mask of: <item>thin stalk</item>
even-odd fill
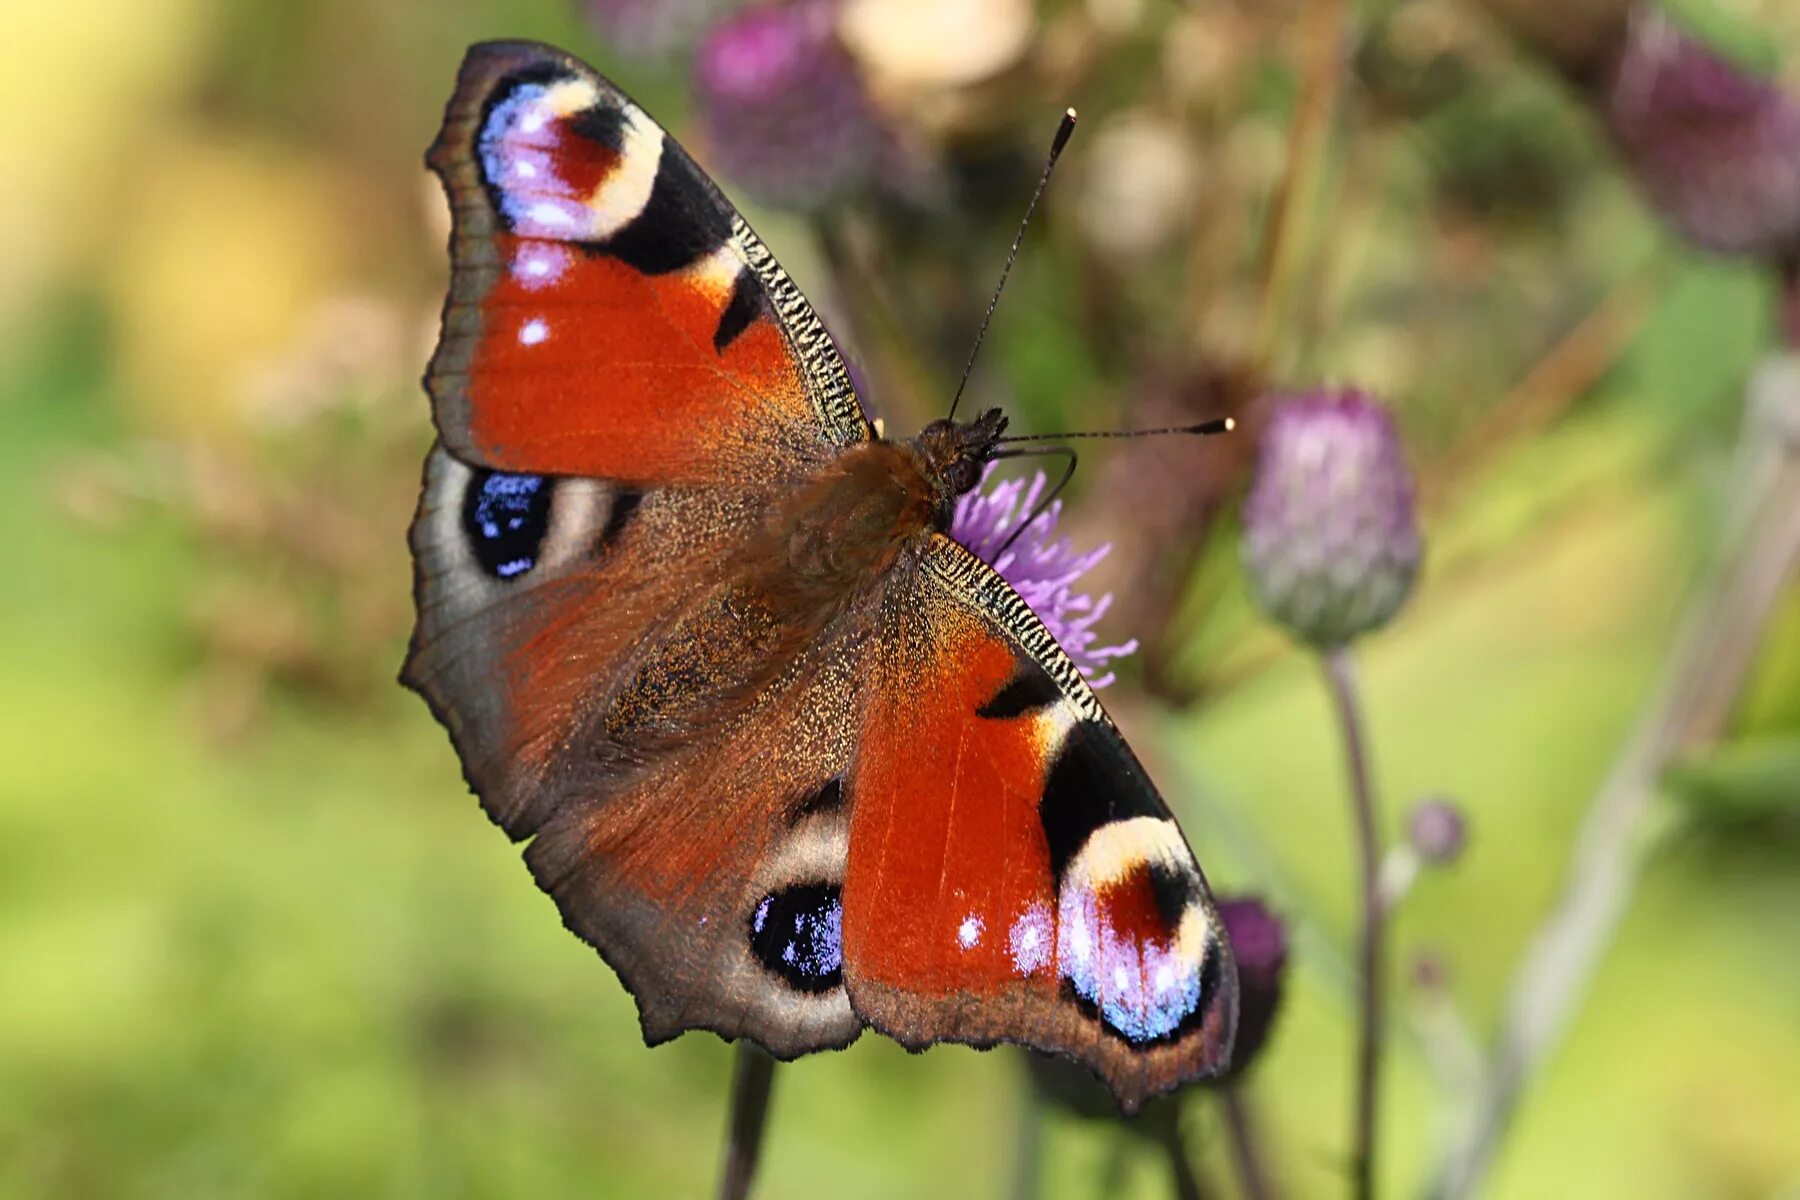
[[[1178,1135],[1170,1135],[1165,1142],[1165,1148],[1171,1173],[1172,1194],[1179,1200],[1207,1200],[1208,1194],[1188,1157]]]
[[[1262,295],[1253,354],[1253,367],[1259,375],[1267,371],[1276,357],[1277,341],[1288,306],[1290,285],[1303,248],[1297,228],[1323,168],[1322,161],[1344,73],[1348,30],[1348,0],[1312,0],[1301,18],[1305,44],[1299,94],[1288,136],[1285,170],[1270,203],[1270,215],[1258,266]]]
[[[1385,911],[1381,890],[1381,854],[1360,701],[1353,661],[1347,646],[1324,651],[1323,660],[1345,748],[1354,813],[1361,880],[1361,926],[1358,959],[1360,1012],[1359,1047],[1357,1056],[1352,1149],[1352,1193],[1356,1200],[1369,1200],[1373,1196],[1377,1129],[1377,1099],[1383,1043],[1385,992],[1383,977]]]
[[[721,1200],[744,1200],[750,1193],[760,1155],[772,1088],[775,1060],[762,1048],[747,1040],[740,1040],[736,1045],[726,1149],[718,1195]]]
[[[1222,1101],[1229,1139],[1243,1194],[1249,1200],[1274,1200],[1275,1192],[1263,1165],[1254,1126],[1240,1087],[1233,1085],[1223,1090]]]
[[[1045,1118],[1044,1105],[1037,1088],[1028,1081],[1023,1093],[1023,1102],[1019,1115],[1015,1146],[1015,1165],[1011,1193],[1012,1200],[1037,1200],[1040,1187],[1041,1160],[1043,1151]]]
[[[1438,1200],[1458,1200],[1475,1192],[1497,1154],[1526,1086],[1561,1040],[1634,893],[1647,847],[1643,833],[1661,774],[1678,755],[1707,746],[1724,734],[1763,635],[1787,583],[1800,568],[1800,362],[1790,359],[1769,363],[1754,382],[1744,450],[1733,473],[1740,489],[1723,523],[1722,551],[1696,593],[1663,668],[1663,679],[1589,807],[1566,869],[1561,898],[1541,925],[1513,978],[1489,1076],[1466,1129],[1444,1156],[1428,1194]]]

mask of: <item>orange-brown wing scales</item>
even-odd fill
[[[741,545],[760,508],[754,497],[715,489],[663,489],[645,494],[599,480],[492,472],[470,467],[437,446],[430,454],[418,513],[411,530],[418,622],[401,679],[422,694],[451,733],[468,779],[492,817],[517,839],[528,836],[547,819],[556,798],[555,777],[581,768],[581,753],[571,749],[656,646],[660,632],[701,602],[705,576],[683,568],[698,555],[728,557]]]
[[[918,573],[890,594],[872,685],[864,694],[860,740],[849,783],[853,817],[844,893],[845,976],[852,1005],[873,1026],[914,1048],[942,1040],[985,1044],[1011,1040],[1071,1056],[1097,1072],[1130,1111],[1151,1095],[1224,1068],[1235,1023],[1235,971],[1205,879],[1167,809],[1073,667],[1010,587],[960,546],[939,536]]]
[[[538,884],[554,897],[569,927],[599,949],[637,999],[645,1039],[653,1045],[694,1027],[754,1039],[781,1058],[850,1043],[863,1026],[848,1004],[842,978],[841,893],[848,829],[841,780],[849,756],[850,674],[848,659],[823,647],[739,718],[652,770],[628,774],[602,790],[572,793],[526,851]]]
[[[427,375],[441,434],[453,454],[501,470],[603,477],[637,485],[766,481],[793,476],[831,451],[869,436],[841,361],[816,317],[755,235],[673,140],[590,67],[546,46],[494,42],[471,49],[429,161],[444,182],[453,210],[452,281],[442,340]]]
[[[527,862],[572,929],[600,950],[638,999],[645,1036],[654,1043],[693,1027],[753,1038],[785,1057],[849,1042],[861,1028],[842,989],[840,895],[848,824],[841,786],[852,728],[850,660],[842,634],[816,638],[746,702],[724,702],[765,668],[749,650],[754,634],[728,584],[691,563],[733,559],[761,503],[729,489],[659,489],[643,495],[595,480],[507,474],[472,468],[436,447],[413,532],[420,623],[402,678],[423,694],[451,732],[469,779],[492,818],[516,839],[530,839]]]

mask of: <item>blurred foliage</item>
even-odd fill
[[[0,560],[9,564],[0,646],[0,1196],[704,1194],[717,1162],[729,1052],[706,1035],[645,1051],[629,999],[594,954],[571,937],[466,791],[440,727],[391,682],[411,620],[404,532],[430,427],[417,382],[445,279],[443,205],[419,166],[464,45],[483,36],[538,36],[586,55],[685,136],[684,68],[621,59],[564,0],[265,5],[212,0],[8,6],[0,36]],[[1349,79],[1297,210],[1289,282],[1269,310],[1263,244],[1301,83],[1303,4],[1092,0],[964,6],[973,30],[953,55],[925,21],[942,5],[859,0],[849,39],[919,169],[910,186],[816,224],[749,212],[868,374],[873,406],[901,433],[942,411],[1057,111],[1078,102],[1084,122],[1000,311],[972,399],[1007,404],[1019,428],[1101,427],[1251,406],[1252,381],[1360,383],[1395,403],[1426,492],[1427,571],[1412,609],[1365,653],[1377,770],[1392,830],[1418,795],[1456,796],[1476,833],[1461,864],[1423,878],[1399,918],[1396,979],[1429,955],[1435,982],[1403,986],[1384,1166],[1390,1194],[1409,1194],[1460,1104],[1456,1029],[1490,1030],[1512,965],[1551,900],[1579,816],[1642,702],[1686,590],[1710,556],[1749,368],[1770,349],[1770,282],[1751,266],[1700,260],[1661,232],[1615,167],[1580,95],[1502,33],[1481,3],[1375,0],[1356,6]],[[1766,1197],[1800,1186],[1800,853],[1792,818],[1800,711],[1800,601],[1792,597],[1764,648],[1730,747],[1675,772],[1651,870],[1563,1052],[1536,1086],[1494,1179],[1493,1196]],[[1160,779],[1219,890],[1264,893],[1297,930],[1286,1007],[1248,1091],[1289,1195],[1336,1195],[1350,1091],[1347,945],[1352,877],[1339,757],[1313,664],[1251,617],[1228,518],[1249,445],[1127,444],[1086,454],[1071,513],[1089,541],[1113,539],[1114,629],[1150,647],[1107,699]],[[1024,1100],[1017,1056],[942,1048],[917,1058],[876,1037],[780,1072],[765,1195],[997,1195],[1009,1184]],[[1054,1116],[1041,1170],[1045,1196],[1163,1195],[1162,1165],[1112,1124]],[[1222,1195],[1234,1187],[1214,1105],[1191,1103],[1183,1131]],[[1772,0],[1731,11],[1779,42],[1793,10]]]

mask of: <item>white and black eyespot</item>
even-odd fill
[[[802,883],[763,895],[750,914],[748,935],[751,951],[762,966],[795,990],[808,993],[828,992],[842,983],[842,908],[839,888],[832,883]]]
[[[527,574],[538,565],[549,528],[556,480],[544,476],[475,470],[467,480],[462,508],[462,529],[473,558],[485,573],[499,580],[515,580]]]
[[[1068,995],[1108,1031],[1133,1047],[1144,1048],[1177,1039],[1204,1023],[1219,997],[1220,951],[1208,917],[1203,883],[1176,825],[1164,817],[1132,817],[1096,827],[1063,872],[1059,885],[1057,966]]]

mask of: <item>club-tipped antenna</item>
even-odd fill
[[[989,327],[1000,296],[1022,243],[1026,228],[1046,188],[1058,159],[1073,133],[1077,118],[1076,109],[1067,108],[1054,137],[1043,171],[1013,240],[1000,276],[987,307],[954,396],[947,419],[953,419],[972,372],[978,353]]]
[[[1162,435],[1217,435],[1233,431],[1237,424],[1234,418],[1224,417],[1189,425],[1130,430],[1023,434],[1003,437],[998,440],[1000,444],[1040,441],[1057,441],[1088,438],[1127,438]]]

